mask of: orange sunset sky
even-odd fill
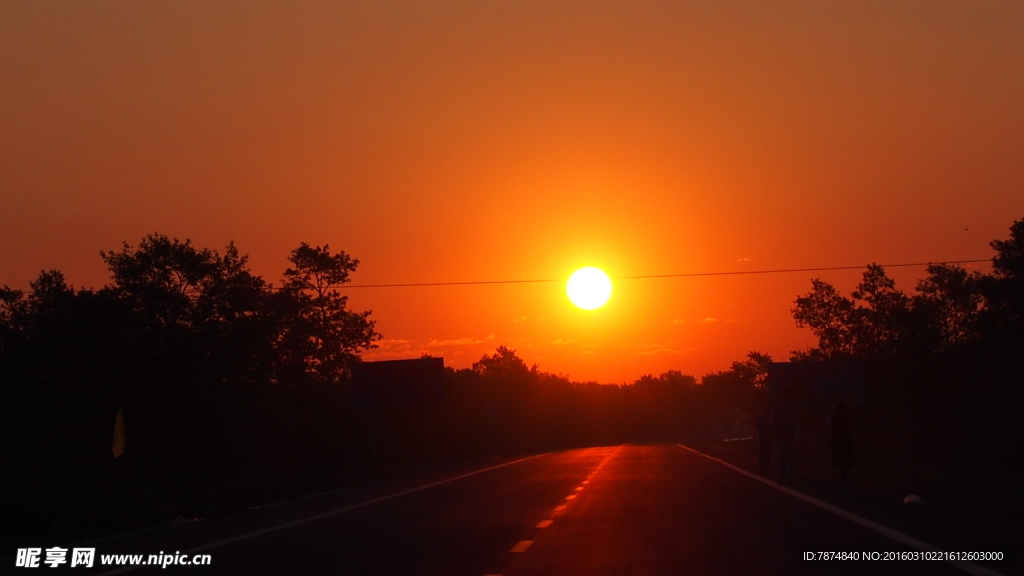
[[[108,280],[98,252],[156,231],[219,249],[234,239],[259,274],[276,281],[298,242],[329,244],[360,259],[355,284],[561,278],[589,264],[618,276],[988,258],[988,244],[1024,215],[1024,7],[1010,0],[809,2],[707,1],[221,1],[0,1],[0,284],[24,288],[41,268],[60,268],[75,286],[98,287]],[[620,382],[673,368],[698,375],[723,368],[753,348],[786,360],[789,351],[812,344],[810,333],[795,327],[789,311],[796,296],[809,290],[811,273],[798,274],[618,281],[609,305],[591,312],[571,307],[560,283],[545,284],[348,290],[354,310],[371,309],[384,339],[368,359],[443,355],[450,366],[465,367],[502,343],[514,348],[528,362],[578,379]],[[849,291],[859,271],[816,274]],[[923,269],[893,270],[901,286],[910,290]]]

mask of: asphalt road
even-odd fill
[[[121,552],[140,554],[180,552],[211,554],[211,566],[147,568],[127,573],[286,575],[311,574],[350,575],[569,575],[944,574],[969,574],[945,562],[798,563],[798,554],[805,550],[910,551],[914,548],[677,445],[625,446],[565,451],[488,464],[442,476],[423,477],[396,484],[344,491],[209,521],[184,524],[94,544],[99,555]],[[63,566],[61,571],[88,572]]]

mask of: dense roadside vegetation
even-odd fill
[[[854,412],[855,439],[864,466],[887,471],[888,478],[906,478],[942,489],[961,483],[972,487],[1000,492],[1004,502],[1024,505],[1024,486],[1020,481],[1023,466],[1018,455],[1024,452],[1024,422],[1020,416],[1024,402],[1024,219],[1013,224],[1007,239],[993,241],[992,272],[988,274],[943,264],[932,265],[911,295],[900,290],[880,266],[870,265],[849,298],[824,281],[812,279],[812,291],[796,299],[793,315],[799,326],[809,328],[818,337],[818,347],[793,353],[793,361],[860,359],[866,367],[867,402]]]

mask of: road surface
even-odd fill
[[[629,445],[565,451],[483,464],[472,469],[396,484],[341,491],[210,521],[187,523],[95,544],[98,556],[115,553],[150,554],[180,552],[210,554],[211,565],[198,567],[170,566],[165,570],[145,568],[125,573],[287,575],[469,575],[625,575],[888,574],[969,574],[945,562],[798,563],[800,551],[911,551],[915,548],[678,445]],[[996,563],[992,574],[1011,574],[1006,565]]]

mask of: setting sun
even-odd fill
[[[607,302],[612,292],[612,282],[606,273],[596,267],[586,267],[578,270],[571,275],[566,285],[566,290],[569,300],[580,309],[591,310],[599,308]]]

